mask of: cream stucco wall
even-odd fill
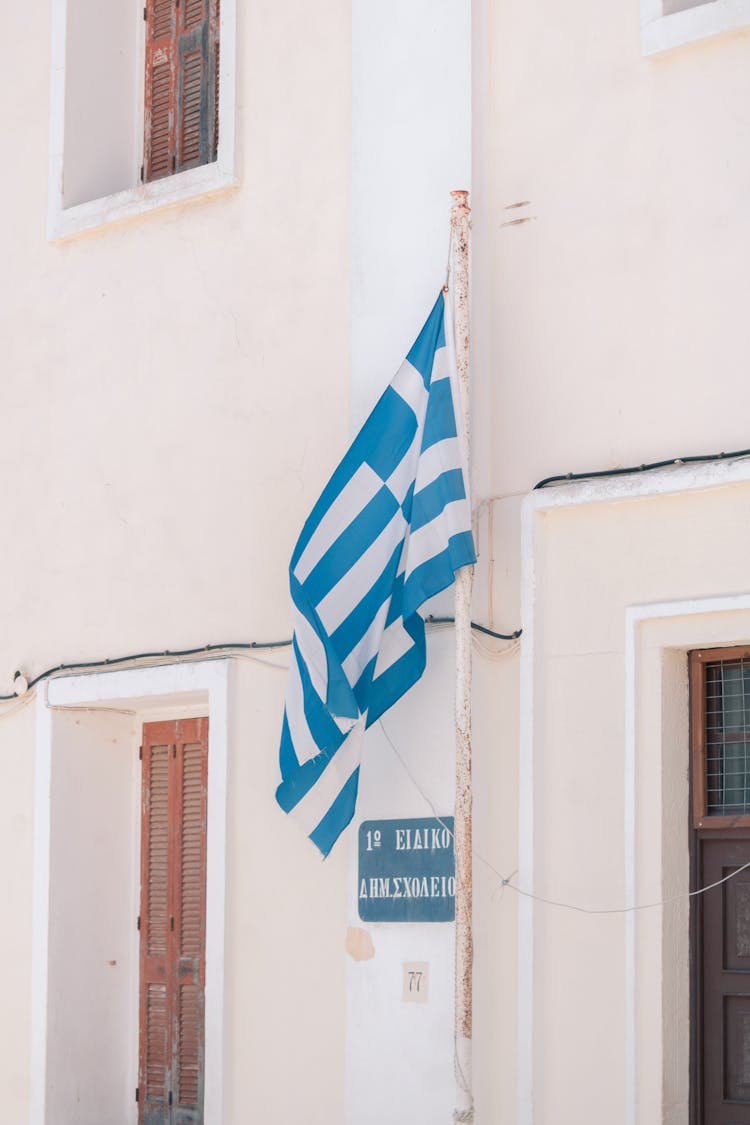
[[[525,906],[497,878],[515,872],[554,897],[611,902],[626,894],[627,607],[743,594],[747,484],[676,496],[539,511],[532,538],[521,542],[523,496],[544,475],[748,446],[746,353],[749,36],[744,32],[644,59],[637,0],[613,7],[479,0],[380,9],[328,0],[321,6],[263,0],[239,8],[237,35],[237,188],[60,244],[47,242],[50,9],[8,11],[0,69],[21,111],[4,116],[3,251],[0,279],[3,397],[0,453],[7,525],[0,561],[0,694],[9,690],[15,669],[228,640],[277,638],[290,632],[285,566],[298,529],[349,435],[409,347],[444,262],[448,189],[472,186],[474,482],[480,554],[474,616],[504,631],[522,624],[534,645],[531,665],[491,644],[475,649],[476,1089],[478,1122],[658,1121],[662,1099],[678,1122],[685,1103],[684,917],[626,924]],[[324,865],[271,804],[284,674],[242,661],[234,678],[227,826],[227,1125],[261,1114],[268,1122],[366,1120],[382,1107],[367,1095],[376,1056],[402,1113],[450,1112],[450,997],[444,988],[416,1074],[407,1068],[411,1016],[389,1007],[403,949],[384,932],[375,968],[344,964],[348,858],[343,847]],[[11,966],[0,1029],[0,1073],[9,1121],[28,1118],[35,715],[30,707],[0,720],[0,841],[8,923],[0,932],[2,964]],[[639,624],[632,649],[659,688],[638,698],[638,762],[650,741],[678,777],[684,695],[681,655],[691,644],[750,636],[745,618],[707,617],[695,625]],[[422,785],[444,805],[450,802],[450,642],[431,637],[432,675],[390,720],[397,745],[410,751]],[[664,822],[647,773],[637,783],[651,818],[632,861],[637,892],[656,893],[650,847],[666,856],[655,881],[681,887],[683,851],[673,846],[679,799]],[[425,810],[374,733],[363,810],[378,815],[388,800],[416,816]],[[426,952],[446,978],[451,937],[408,935],[409,956]],[[647,1001],[635,1023],[628,972]],[[345,1055],[346,987],[351,1025],[362,1033]],[[707,552],[711,537],[728,545],[724,561]],[[593,697],[591,714],[579,703],[582,683]],[[672,978],[661,950],[676,948]]]
[[[0,461],[5,487],[5,529],[0,567],[0,693],[9,692],[16,667],[32,675],[53,664],[226,641],[283,638],[291,632],[285,568],[298,528],[347,440],[349,335],[350,12],[339,0],[315,6],[260,1],[239,11],[237,42],[237,141],[239,185],[233,192],[55,244],[45,240],[48,174],[50,6],[8,12],[1,51],[3,84],[16,109],[3,118],[3,248],[0,278],[3,404]],[[336,855],[324,866],[273,804],[284,675],[246,661],[237,672],[227,865],[227,910],[232,932],[225,965],[229,990],[226,1115],[220,1125],[246,1121],[259,1111],[265,1121],[341,1121],[343,1104],[345,863]],[[32,913],[34,708],[0,720],[0,849],[4,894],[0,957],[7,971],[0,1034],[4,1121],[28,1121]]]
[[[741,561],[731,579],[707,554],[713,531],[729,551],[746,524],[744,494],[685,499],[681,534],[695,556],[694,570],[667,537],[660,513],[676,501],[567,510],[544,518],[521,543],[522,498],[544,476],[748,447],[745,311],[750,297],[747,144],[750,36],[742,31],[646,58],[641,52],[641,4],[532,4],[478,0],[473,5],[473,258],[472,333],[475,457],[481,552],[475,618],[492,611],[496,628],[535,631],[534,604],[543,618],[540,661],[525,669],[515,658],[478,661],[475,677],[476,847],[503,874],[531,875],[523,857],[534,842],[524,801],[534,812],[541,893],[575,901],[620,902],[624,893],[623,758],[626,743],[624,605],[748,590]],[[536,909],[538,965],[530,972],[525,905],[477,863],[476,1080],[482,1121],[636,1121],[629,1056],[635,1050],[631,1016],[622,997],[626,935],[622,923]],[[671,1037],[671,1088],[657,1062],[640,1121],[658,1122],[662,1083],[670,1120],[685,1122],[684,1041]],[[660,1010],[647,1007],[638,1026],[646,1056],[653,1047]],[[530,789],[528,725],[533,716],[539,790]],[[662,704],[649,702],[645,730],[661,738]],[[675,717],[682,714],[677,676],[669,690]],[[544,568],[533,585],[534,537]],[[593,696],[593,727],[579,695]],[[683,983],[665,980],[685,1001]],[[670,811],[668,825],[679,822],[679,807]],[[650,982],[661,989],[660,968]]]
[[[548,474],[648,461],[667,456],[747,447],[744,410],[748,400],[744,358],[745,319],[750,283],[746,266],[750,236],[746,208],[750,153],[742,141],[747,129],[750,36],[741,32],[646,59],[641,55],[638,1],[630,0],[605,11],[591,0],[562,7],[552,2],[475,4],[481,37],[474,37],[474,248],[482,315],[475,323],[475,358],[493,373],[492,489],[496,492],[523,491]]]
[[[718,471],[679,469],[613,490],[610,485],[585,485],[529,498],[525,513],[528,529],[523,681],[527,706],[522,715],[519,884],[527,891],[561,906],[523,899],[519,935],[519,1123],[610,1121],[644,1125],[687,1121],[689,1092],[688,761],[687,651],[699,647],[745,643],[750,632],[747,586],[749,473],[741,463]],[[625,908],[663,901],[668,905],[628,913]]]

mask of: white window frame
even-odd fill
[[[52,767],[55,740],[53,720],[55,707],[106,710],[126,707],[135,711],[140,723],[170,716],[209,714],[207,841],[204,1125],[223,1125],[226,889],[228,725],[231,661],[224,659],[56,678],[40,688],[36,705],[36,747],[35,752],[31,1039],[31,1092],[29,1125],[54,1125],[47,1116],[48,999],[50,915],[51,824],[55,802]],[[133,1091],[137,1084],[138,1052],[138,1011],[135,1003],[130,1037],[133,1045],[131,1062]],[[140,839],[134,830],[135,851],[139,853]],[[138,911],[138,902],[132,902],[134,920]],[[85,1003],[76,1017],[85,1019]],[[135,806],[140,809],[140,792],[135,795]],[[133,1101],[133,1122],[137,1116],[137,1105]],[[132,941],[138,941],[134,924]],[[137,990],[137,971],[133,986]]]
[[[750,26],[750,0],[714,0],[677,12],[665,14],[663,0],[641,0],[641,40],[643,56],[649,56],[661,53],[683,45],[693,43]]]
[[[208,195],[227,192],[237,186],[235,130],[236,124],[236,0],[222,0],[220,16],[219,133],[217,161],[148,183],[136,182],[136,166],[133,170],[134,185],[121,191],[69,207],[64,207],[63,180],[65,146],[66,50],[67,0],[52,0],[49,170],[47,236],[50,241],[60,240]],[[143,81],[141,77],[135,108],[142,164],[143,156]],[[142,26],[142,2],[133,0],[133,19]],[[145,55],[142,31],[139,35],[139,70],[143,73]]]

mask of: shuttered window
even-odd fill
[[[143,729],[142,776],[140,973],[139,1125],[203,1125],[203,1096],[207,780],[208,720],[204,718],[146,724]]]
[[[151,181],[216,160],[218,148],[219,0],[146,0],[146,37],[144,180]]]
[[[692,751],[693,827],[702,829],[750,827],[750,648],[731,648],[697,650],[690,654],[692,717]]]

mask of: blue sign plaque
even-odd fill
[[[455,867],[452,817],[364,821],[359,829],[358,905],[360,919],[369,922],[452,922],[455,916]]]

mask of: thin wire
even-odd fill
[[[123,664],[150,660],[161,661],[167,659],[171,662],[193,656],[213,656],[218,659],[217,654],[233,651],[262,650],[290,647],[291,640],[263,642],[237,642],[217,644],[210,644],[199,647],[177,650],[151,651],[92,661],[61,664],[47,669],[28,681],[27,691],[45,680],[59,673],[72,673],[81,671],[114,667]],[[15,693],[0,696],[0,702],[16,699]]]
[[[21,697],[11,697],[17,700],[16,705],[8,707],[0,711],[0,720],[12,715],[25,708],[36,696],[36,690],[30,690]]]
[[[520,627],[516,629],[511,633],[507,634],[496,631],[472,621],[471,628],[477,632],[501,640],[515,640],[522,635],[522,630]],[[428,615],[425,619],[426,624],[447,624],[455,622],[455,618],[451,616],[441,617],[436,617],[432,615]]]
[[[495,566],[494,513],[495,507],[493,503],[487,504],[487,517],[488,561],[488,580],[487,584],[488,596],[488,614],[490,623],[494,624],[494,576]]]
[[[589,915],[619,915],[666,906],[687,899],[701,895],[727,882],[750,867],[750,860],[729,874],[710,884],[688,892],[684,892],[666,899],[622,908],[614,908],[592,909],[532,894],[519,888],[509,881],[505,884],[520,895],[541,903],[566,909]]]
[[[451,274],[453,239],[453,228],[450,224],[449,231],[448,250],[445,281],[445,290],[449,289]]]
[[[45,705],[49,710],[57,712],[75,712],[96,713],[115,714],[135,716],[139,713],[133,709],[125,709],[121,708],[71,705],[62,705],[50,704],[47,698],[45,700]]]
[[[502,902],[506,890],[510,883],[499,882],[492,894],[493,901],[496,895],[498,902]],[[517,868],[508,878],[508,880],[514,878],[517,873]]]
[[[635,466],[578,473],[569,473],[552,476],[543,479],[534,486],[534,490],[542,489],[552,484],[584,480],[619,476],[656,470],[667,467],[698,463],[708,463],[729,460],[740,459],[750,456],[750,448],[736,451],[707,455],[694,455],[667,459]]]
[[[288,672],[289,668],[289,663],[284,663],[280,664],[246,652],[236,653],[238,659],[241,659],[279,671]]]
[[[422,788],[403,757],[390,737],[381,717],[378,722],[386,739],[407,775],[432,812],[436,820],[455,842],[454,833],[437,811],[436,805]],[[494,867],[489,861],[474,849],[472,849],[472,855],[489,869],[500,881],[501,886],[511,885],[509,879],[514,877],[515,871],[507,880]]]
[[[447,825],[440,816],[434,803],[428,795],[421,787],[389,735],[381,717],[378,722],[384,736],[412,783],[429,807],[438,822],[449,834],[453,839],[453,832]]]
[[[500,888],[508,887],[522,897],[547,905],[587,915],[622,915],[666,906],[701,895],[727,882],[750,867],[750,861],[711,884],[661,900],[627,907],[611,908],[590,908],[559,900],[547,898],[524,890],[511,881],[517,874],[517,870],[505,877],[488,859],[472,848],[472,855],[498,878]],[[437,812],[435,804],[421,786],[387,732],[381,718],[378,722],[387,741],[410,780],[432,811],[437,821],[455,841],[453,832]]]
[[[520,650],[520,640],[518,639],[500,649],[495,649],[481,641],[478,631],[472,632],[472,646],[480,655],[490,660],[500,660]],[[427,622],[431,627],[431,631],[437,632],[450,629],[453,619],[431,620]]]
[[[477,636],[473,636],[472,641],[474,649],[482,656],[492,661],[498,661],[506,657],[519,651],[521,641],[517,640],[502,649],[495,650],[481,641]]]
[[[430,627],[430,633],[435,634],[441,632],[450,631],[452,622],[448,620],[441,619],[439,620],[433,620],[426,622]]]

